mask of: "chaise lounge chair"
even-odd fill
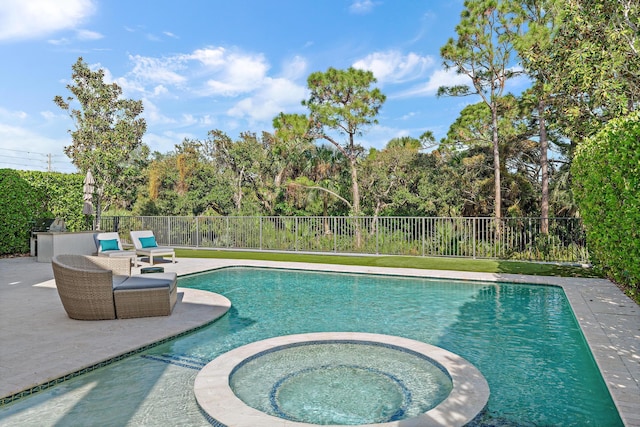
[[[172,262],[175,263],[175,252],[173,247],[158,246],[153,231],[149,230],[145,230],[143,231],[131,231],[130,236],[136,252],[140,256],[148,256],[150,265],[154,265],[154,256],[165,256],[172,255]]]
[[[138,261],[136,251],[124,250],[118,233],[116,232],[108,232],[106,233],[99,233],[95,235],[95,238],[98,251],[98,256],[103,257],[121,257],[130,258],[134,265],[134,266],[138,266]]]
[[[128,258],[99,257],[80,255],[58,255],[51,259],[57,290],[65,310],[70,318],[82,320],[95,320],[132,318],[170,315],[177,300],[177,273],[156,273],[130,276],[131,264]]]

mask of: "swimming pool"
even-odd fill
[[[179,286],[209,290],[225,295],[234,304],[229,313],[209,327],[16,402],[0,410],[0,425],[170,425],[175,424],[210,425],[197,406],[193,394],[193,381],[200,368],[218,355],[247,343],[276,336],[309,332],[342,331],[369,332],[401,336],[433,344],[463,356],[483,372],[491,389],[486,423],[494,425],[622,425],[617,413],[562,290],[554,287],[431,280],[395,277],[299,272],[265,269],[231,268],[182,278]]]

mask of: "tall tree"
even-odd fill
[[[510,8],[515,12],[513,18],[519,23],[527,23],[518,27],[525,30],[517,34],[513,34],[513,41],[520,57],[525,71],[533,82],[532,88],[526,96],[536,106],[538,129],[538,136],[540,149],[541,189],[540,214],[542,218],[541,233],[548,234],[549,228],[549,162],[548,158],[549,144],[548,129],[547,125],[552,93],[550,84],[551,80],[552,61],[551,52],[555,33],[558,29],[558,2],[554,0],[511,0]]]
[[[57,95],[54,99],[55,104],[70,115],[75,125],[75,130],[70,131],[73,143],[65,148],[65,152],[77,168],[84,173],[90,169],[96,182],[96,222],[99,228],[102,205],[122,182],[121,177],[130,166],[134,155],[143,146],[142,137],[146,129],[145,119],[137,117],[143,112],[143,102],[120,98],[123,90],[115,83],[107,84],[104,80],[105,74],[103,69],[92,71],[81,56],[72,67],[72,77],[73,83],[66,86],[73,96],[65,98]],[[80,104],[77,109],[73,104]]]
[[[344,70],[338,70],[330,67],[326,72],[314,72],[308,78],[309,98],[302,103],[310,109],[311,135],[318,139],[323,139],[332,144],[348,159],[351,173],[352,197],[352,213],[355,217],[361,214],[359,185],[357,170],[357,162],[362,153],[362,149],[356,142],[356,136],[361,136],[366,127],[377,123],[376,117],[386,98],[378,88],[370,88],[376,81],[372,72],[351,68]],[[346,136],[347,140],[342,143],[336,138],[336,134]]]
[[[495,201],[494,216],[499,219],[502,215],[498,117],[499,101],[505,90],[506,81],[517,74],[511,67],[513,47],[509,35],[513,30],[507,28],[515,22],[508,19],[509,14],[503,1],[493,0],[465,0],[460,23],[456,26],[457,40],[451,38],[441,49],[445,69],[455,69],[457,73],[468,76],[472,86],[464,85],[438,88],[438,96],[459,96],[478,95],[491,111],[492,121],[492,133]]]

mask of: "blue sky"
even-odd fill
[[[118,82],[127,98],[143,99],[147,129],[144,139],[152,151],[169,152],[185,138],[205,139],[209,130],[220,129],[235,139],[244,130],[259,133],[272,130],[272,119],[279,113],[305,113],[300,101],[307,98],[306,81],[309,74],[332,67],[342,69],[352,66],[373,71],[378,85],[387,98],[378,118],[379,122],[357,141],[366,147],[382,148],[392,137],[417,136],[430,129],[440,139],[465,105],[479,100],[472,98],[436,98],[437,87],[465,82],[461,76],[443,70],[439,49],[455,32],[464,1],[374,0],[61,0],[1,0],[0,5],[0,56],[5,58],[0,69],[0,168],[47,170],[50,153],[52,170],[63,172],[76,171],[62,149],[72,141],[67,131],[75,126],[69,117],[52,102],[55,95],[67,97],[72,65],[80,55],[89,65],[105,69],[108,81]]]

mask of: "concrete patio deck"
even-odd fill
[[[36,262],[35,258],[0,259],[0,397],[7,397],[128,352],[208,323],[223,315],[229,309],[229,301],[221,296],[193,289],[179,288],[179,301],[170,317],[162,317],[92,322],[71,320],[66,316],[56,291],[50,264]],[[181,275],[235,265],[365,273],[553,285],[563,287],[625,425],[640,427],[640,308],[608,280],[547,277],[429,270],[377,268],[333,265],[209,259],[190,259],[180,258],[176,264],[162,263],[166,271],[174,271]]]

